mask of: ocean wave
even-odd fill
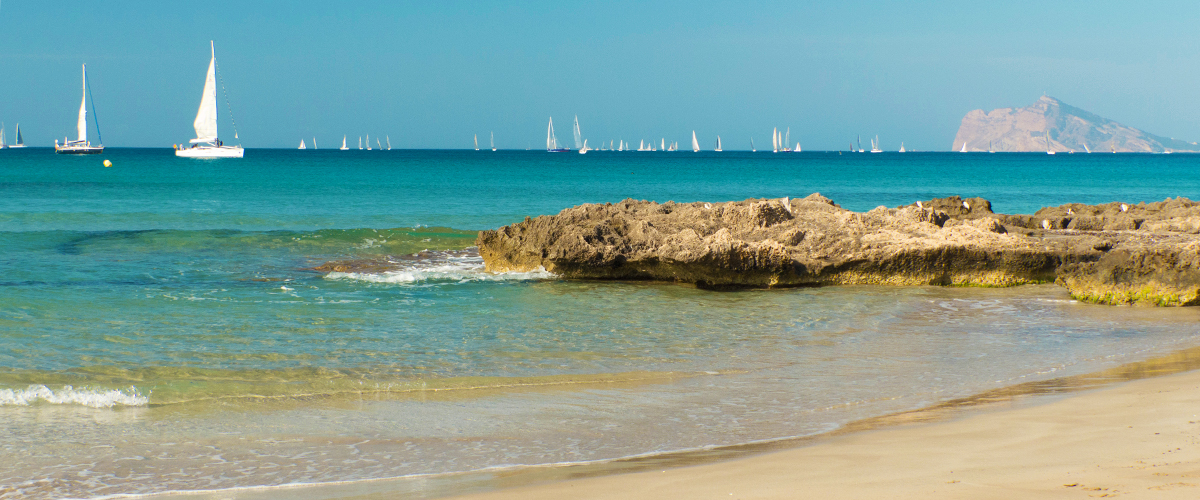
[[[79,405],[95,408],[110,408],[116,406],[144,406],[148,403],[149,398],[140,394],[136,387],[131,387],[126,391],[115,389],[96,389],[84,388],[76,389],[69,385],[57,390],[51,389],[44,385],[31,385],[24,389],[0,389],[0,406],[27,406],[31,404],[41,402],[49,404]]]
[[[486,271],[483,260],[473,248],[461,251],[426,251],[391,259],[387,263],[388,269],[370,272],[334,271],[327,274],[324,278],[337,280],[342,279],[379,283],[410,284],[432,282],[514,281],[553,279],[555,275],[540,267],[534,271],[522,272],[492,273]]]

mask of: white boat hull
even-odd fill
[[[244,148],[237,146],[201,146],[176,150],[176,157],[197,158],[242,158],[244,153]]]

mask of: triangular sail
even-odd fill
[[[201,101],[194,123],[196,138],[189,141],[192,143],[215,142],[218,136],[215,66],[215,46],[210,40],[211,57]]]
[[[16,127],[15,140],[15,146],[23,146],[23,140],[18,123]],[[0,138],[0,142],[2,142],[2,138]]]
[[[79,112],[77,127],[78,135],[78,142],[84,142],[87,140],[87,128],[86,105],[86,99],[87,95],[86,86],[86,65],[83,65],[82,74],[82,93],[81,106]]]
[[[718,135],[717,140],[717,145],[716,150],[718,151],[722,151],[722,146],[720,137]]]
[[[346,140],[346,136],[344,135],[342,144],[341,149],[348,149],[347,147]]]
[[[299,145],[298,149],[302,150],[306,149],[306,145],[304,140],[302,139]]]
[[[574,141],[576,149],[582,149],[582,139],[577,115],[574,119]]]
[[[700,148],[696,136],[695,132],[693,130],[692,137],[692,148],[694,152],[699,152]]]
[[[554,133],[552,117],[550,117],[548,125],[547,138],[547,150],[552,150],[557,149],[557,143],[556,138]]]

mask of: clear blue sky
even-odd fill
[[[330,147],[344,135],[390,135],[394,147],[467,148],[474,133],[484,142],[492,130],[500,148],[543,147],[547,116],[554,116],[560,138],[569,138],[571,117],[577,114],[590,140],[667,138],[685,144],[694,128],[707,150],[720,133],[727,149],[748,148],[750,136],[763,148],[773,126],[788,127],[806,149],[843,149],[856,135],[879,136],[885,149],[948,150],[962,116],[970,110],[1029,105],[1045,92],[1075,106],[1156,134],[1200,141],[1200,2],[932,2],[663,1],[655,2],[304,1],[212,1],[195,4],[154,1],[3,0],[0,4],[0,119],[11,129],[19,121],[28,143],[42,147],[74,131],[80,63],[87,63],[106,146],[168,146],[193,138],[191,124],[199,101],[211,38],[216,40],[218,60],[244,146],[290,147],[316,135],[322,147]],[[222,138],[232,139],[225,103],[221,105]]]

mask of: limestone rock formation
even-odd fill
[[[477,245],[489,271],[530,271],[540,267],[570,279],[641,279],[685,282],[708,288],[806,286],[856,284],[1001,286],[1056,281],[1079,299],[1112,304],[1200,305],[1200,204],[1182,198],[1153,204],[1066,205],[1042,210],[1032,216],[994,214],[987,199],[942,198],[896,208],[879,207],[863,214],[846,210],[818,194],[801,199],[756,199],[723,203],[662,203],[628,200],[615,204],[586,204],[478,234]]]
[[[1066,104],[1050,96],[1044,96],[1032,105],[1024,108],[1003,108],[990,111],[974,110],[965,114],[951,149],[959,152],[965,142],[967,151],[986,151],[990,149],[1006,152],[1044,152],[1049,148],[1057,152],[1077,151],[1082,153],[1089,149],[1094,152],[1149,152],[1200,151],[1200,144],[1161,137],[1118,123]]]

